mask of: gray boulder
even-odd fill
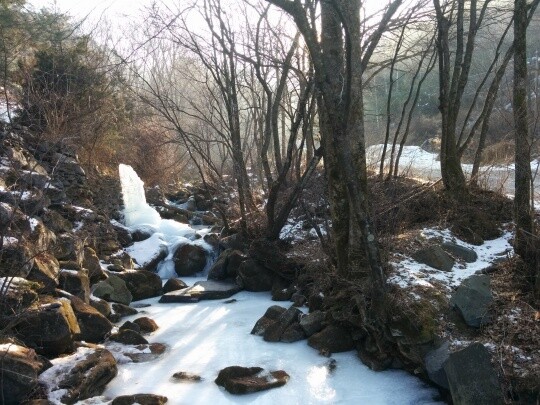
[[[462,283],[452,295],[450,303],[462,316],[467,325],[478,328],[487,323],[492,319],[489,313],[490,306],[493,302],[493,297],[490,285],[490,277],[487,275],[473,275],[462,282]]]
[[[481,343],[474,343],[464,349],[451,354],[450,355],[444,366],[449,384],[453,402],[456,405],[495,405],[504,403],[502,394],[497,375],[491,363],[491,357],[487,349]]]
[[[474,263],[478,258],[477,253],[473,250],[461,245],[451,242],[445,242],[440,246],[446,251],[455,257],[462,259],[468,263]]]
[[[450,352],[449,349],[450,345],[448,341],[444,341],[438,348],[427,353],[424,359],[425,367],[428,374],[429,379],[437,385],[446,389],[449,389],[448,381],[446,373],[444,369],[444,363],[448,360]]]
[[[421,249],[417,251],[412,255],[413,259],[421,263],[425,264],[438,270],[445,271],[447,272],[452,270],[455,262],[453,258],[444,251],[441,246],[435,245]]]
[[[130,304],[132,300],[132,296],[124,281],[115,275],[109,274],[107,279],[100,282],[93,286],[92,293],[95,297],[114,302],[126,305]]]

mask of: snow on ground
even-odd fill
[[[486,268],[496,262],[506,258],[508,255],[513,254],[513,248],[509,241],[512,237],[511,233],[507,231],[500,237],[496,239],[485,241],[484,245],[478,246],[472,245],[458,239],[447,229],[424,228],[421,233],[421,236],[427,239],[436,239],[442,242],[453,242],[470,249],[474,250],[478,255],[478,259],[473,263],[456,262],[452,270],[448,272],[437,270],[429,266],[420,263],[409,257],[402,255],[395,261],[392,264],[397,273],[388,279],[389,283],[396,284],[403,288],[416,285],[427,287],[434,287],[432,282],[445,285],[449,289],[457,286],[464,280],[477,272]]]
[[[120,365],[118,375],[108,386],[102,396],[111,399],[120,395],[140,393],[152,393],[168,396],[170,405],[191,403],[196,404],[235,404],[239,403],[278,404],[432,404],[438,392],[404,371],[373,372],[362,364],[354,352],[335,354],[331,357],[337,361],[337,369],[330,374],[326,365],[330,359],[321,356],[304,341],[293,343],[267,343],[261,337],[249,334],[252,328],[268,307],[275,304],[268,293],[241,292],[233,297],[238,301],[228,305],[221,301],[205,301],[195,304],[159,304],[157,298],[141,301],[153,305],[143,309],[138,315],[125,319],[132,320],[140,316],[148,316],[156,321],[160,328],[147,338],[151,342],[164,343],[169,347],[163,357],[148,363],[129,363]],[[292,377],[286,386],[273,390],[241,396],[233,396],[215,384],[214,380],[221,369],[233,365],[263,367],[266,371],[284,370]],[[180,370],[199,374],[204,380],[199,383],[183,383],[172,381],[171,376]],[[184,278],[189,285],[201,279]]]

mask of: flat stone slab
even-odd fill
[[[163,295],[159,302],[162,303],[193,303],[202,300],[210,300],[225,299],[231,297],[242,289],[235,282],[207,280],[209,281],[200,281],[196,283],[191,287],[176,291],[173,291]]]

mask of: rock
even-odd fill
[[[264,315],[257,321],[250,334],[258,335],[259,336],[263,336],[267,328],[272,324],[285,312],[286,312],[286,308],[276,305],[275,305],[268,308]]]
[[[139,325],[135,324],[135,323],[130,321],[126,321],[123,325],[120,326],[119,330],[124,330],[128,329],[136,332],[140,334],[141,333],[141,329]]]
[[[437,385],[446,389],[449,389],[448,381],[446,373],[444,369],[444,364],[448,359],[450,354],[449,349],[450,345],[448,341],[444,341],[438,348],[427,353],[424,359],[425,366],[429,379]]]
[[[273,274],[267,269],[264,266],[260,265],[252,259],[248,259],[242,263],[238,269],[237,283],[241,285],[245,290],[254,292],[269,291],[272,289],[274,278]]]
[[[65,233],[58,236],[53,252],[54,256],[60,261],[74,261],[80,264],[82,264],[84,256],[84,250],[83,241],[78,237],[69,233]]]
[[[42,252],[34,257],[33,267],[27,277],[28,280],[35,281],[43,284],[44,287],[41,293],[52,293],[58,285],[58,278],[60,270],[59,264],[56,258],[47,252]]]
[[[283,279],[277,276],[272,286],[272,301],[290,301],[292,296],[294,292],[294,288],[291,285],[290,281]]]
[[[162,355],[166,350],[166,345],[159,343],[153,343],[149,344],[143,344],[132,347],[130,349],[128,352],[124,353],[125,356],[129,358],[135,363],[141,363],[150,361],[154,360]],[[134,349],[139,350],[135,353]]]
[[[155,331],[159,328],[155,321],[147,317],[142,317],[134,320],[133,323],[139,326],[141,333],[151,333]]]
[[[329,325],[321,331],[308,338],[308,345],[320,351],[325,351],[331,353],[344,352],[349,351],[354,349],[354,343],[348,331],[347,331],[341,327],[334,325]]]
[[[79,298],[73,295],[70,299],[71,305],[76,316],[80,329],[80,339],[90,343],[101,343],[111,331],[113,326],[106,317],[90,305],[84,302]]]
[[[21,198],[18,205],[22,212],[29,216],[41,215],[45,208],[49,207],[51,202],[47,196],[42,192],[44,191],[34,189],[34,190]]]
[[[0,277],[20,277],[25,278],[30,272],[34,263],[33,255],[26,242],[19,242],[21,241],[11,244],[3,244],[0,259]]]
[[[302,294],[298,292],[296,292],[292,294],[291,299],[293,303],[294,306],[299,307],[303,306],[307,301],[307,298]]]
[[[117,274],[117,276],[124,281],[132,296],[133,301],[136,301],[159,296],[162,294],[162,281],[158,274],[143,270],[132,270]]]
[[[202,377],[196,374],[188,372],[186,372],[180,371],[182,372],[177,372],[172,375],[172,378],[177,381],[182,382],[199,382],[203,380]]]
[[[120,396],[114,399],[111,403],[111,405],[135,405],[133,404],[142,405],[162,405],[168,402],[168,397],[152,394],[136,394],[134,395],[128,395]]]
[[[209,270],[207,280],[223,280],[227,278],[227,265],[229,256],[233,250],[229,249],[221,253],[217,260],[214,263]]]
[[[95,297],[91,297],[89,304],[103,315],[108,318],[111,313],[111,305],[106,301]]]
[[[159,301],[161,303],[182,303],[197,302],[200,300],[208,300],[225,299],[230,297],[241,290],[239,286],[236,283],[224,281],[215,281],[209,280],[196,282],[193,286],[180,290],[171,292],[163,295]]]
[[[413,259],[421,263],[425,264],[438,270],[445,271],[451,271],[454,264],[454,259],[450,256],[443,250],[441,246],[435,245],[428,247],[424,248],[417,251],[412,255]]]
[[[308,299],[308,306],[310,310],[311,311],[322,310],[324,306],[324,297],[321,292],[317,293],[318,292],[311,294]]]
[[[201,247],[197,245],[185,244],[177,249],[174,253],[173,258],[176,273],[181,277],[184,276],[191,276],[203,271],[206,265],[207,260],[206,255],[206,251]]]
[[[89,279],[92,284],[96,283],[103,278],[106,278],[101,267],[100,261],[96,253],[92,248],[88,247],[84,247],[84,252],[82,266],[88,271],[88,275]]]
[[[496,373],[491,363],[491,357],[487,349],[480,343],[474,343],[466,348],[450,354],[448,359],[444,365],[452,398],[454,404],[459,405],[471,404],[480,405],[486,405],[503,404],[504,402],[501,390]]]
[[[61,375],[61,379],[57,387],[53,388],[52,393],[54,396],[54,391],[63,390],[67,391],[61,398],[61,402],[65,404],[74,404],[79,401],[101,395],[107,385],[117,374],[117,367],[116,362],[113,356],[108,350],[102,349],[91,350],[82,347],[72,358],[77,361],[72,368],[69,364],[61,364],[48,370],[40,376],[40,380],[50,382],[55,381],[57,375]]]
[[[273,342],[277,342],[281,340],[283,334],[288,327],[294,323],[297,323],[302,312],[298,308],[294,307],[290,307],[277,318],[275,322],[267,327],[264,333],[263,337],[265,341]]]
[[[272,372],[265,374],[261,374],[263,368],[255,367],[248,368],[237,366],[232,366],[221,370],[215,381],[217,385],[222,386],[231,394],[243,394],[257,392],[283,386],[287,383],[290,377],[287,373],[281,370]]]
[[[92,294],[96,297],[106,300],[126,305],[130,304],[132,300],[132,296],[124,281],[117,276],[109,274],[106,280],[101,281],[93,286],[92,290]]]
[[[0,324],[0,329],[7,326],[4,322],[9,323],[11,315],[22,313],[38,300],[38,296],[37,292],[40,288],[40,285],[34,282],[29,281],[25,279],[16,277],[17,278],[8,278],[0,279],[0,289],[3,293],[0,302],[0,314],[4,316],[4,318]]]
[[[450,304],[458,310],[467,324],[467,325],[478,328],[487,323],[492,319],[489,313],[490,306],[493,302],[493,297],[490,286],[490,277],[487,275],[473,275],[462,282],[462,283],[452,295]]]
[[[280,338],[280,341],[286,343],[291,343],[302,340],[306,338],[306,336],[301,326],[297,323],[293,323],[284,331]]]
[[[53,209],[49,209],[44,212],[41,218],[46,226],[54,232],[58,234],[69,232],[74,228],[73,224],[67,219],[59,213]]]
[[[80,333],[80,329],[77,320],[70,303],[67,299],[62,299],[53,302],[41,305],[40,309],[27,311],[13,328],[16,336],[19,339],[27,346],[34,349],[39,354],[47,356],[58,356],[58,355],[71,352],[73,349],[74,336]]]
[[[242,251],[245,249],[247,242],[243,236],[239,233],[235,234],[227,237],[221,238],[220,243],[221,248],[224,250],[228,249]]]
[[[2,382],[0,385],[0,398],[2,398],[2,403],[8,405],[17,405],[27,398],[38,385],[38,375],[42,370],[44,366],[36,354],[34,350],[11,343],[5,343],[0,345],[0,374],[2,377]]]
[[[134,230],[131,234],[131,235],[133,242],[141,242],[146,240],[150,238],[155,232],[155,230],[149,227],[148,228],[142,227],[138,227],[138,228]]]
[[[307,314],[301,316],[299,323],[303,330],[306,336],[309,337],[323,329],[324,325],[325,314],[321,310],[317,310]]]
[[[78,297],[86,303],[90,302],[89,301],[90,293],[90,285],[88,277],[88,272],[85,270],[78,271],[61,269],[59,276],[59,287],[64,290]]]
[[[450,242],[445,242],[440,246],[446,251],[454,256],[464,260],[468,263],[474,263],[478,258],[477,253],[473,250],[458,244]]]
[[[165,294],[173,291],[177,291],[189,287],[186,283],[179,279],[173,278],[169,278],[163,287],[163,294]]]
[[[138,333],[130,329],[122,329],[117,333],[110,336],[111,340],[128,345],[148,344],[148,341]]]
[[[136,309],[126,305],[119,303],[113,303],[112,305],[112,309],[114,313],[120,316],[120,318],[129,316],[137,314],[138,312]]]

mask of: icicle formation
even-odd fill
[[[144,184],[132,167],[128,165],[120,164],[119,170],[124,208],[123,212],[124,216],[125,224],[130,227],[143,225],[158,226],[161,220],[159,213],[153,208],[147,204],[143,185]]]

